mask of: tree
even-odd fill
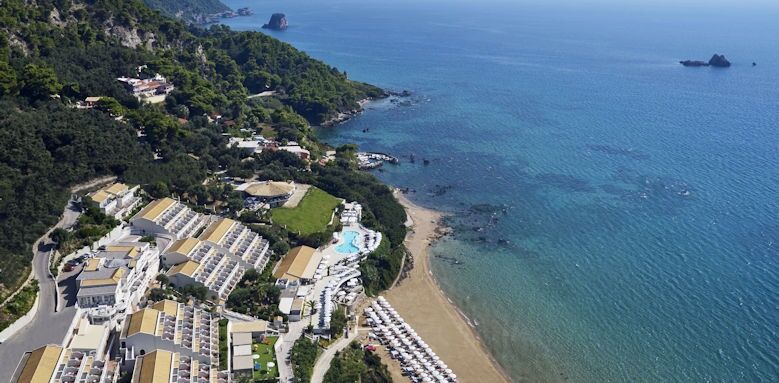
[[[29,64],[24,67],[22,79],[22,85],[21,94],[32,99],[43,99],[47,98],[51,95],[59,93],[62,88],[62,84],[58,80],[54,70],[46,66],[41,66],[33,64]]]
[[[308,306],[309,311],[309,315],[310,321],[309,326],[313,326],[313,323],[312,325],[314,310],[316,302],[312,300],[307,300],[306,303],[307,308]]]
[[[147,185],[144,189],[149,195],[155,198],[162,198],[171,195],[167,184],[163,181],[159,181],[149,185]]]
[[[150,290],[148,299],[155,302],[160,301],[166,299],[167,295],[163,289],[158,288],[154,288]]]
[[[71,238],[71,233],[64,229],[60,228],[56,228],[51,232],[50,237],[56,244],[57,249],[61,249],[61,246]]]
[[[331,318],[330,327],[330,333],[333,338],[336,338],[341,336],[347,324],[347,319],[343,308],[338,308],[333,311]]]
[[[156,280],[162,285],[164,286],[169,284],[170,282],[168,276],[162,273],[161,273],[156,276]]]
[[[96,106],[97,109],[108,113],[113,117],[123,116],[126,112],[125,108],[113,97],[101,97]]]
[[[0,96],[7,95],[14,93],[17,85],[17,76],[15,71],[8,63],[4,61],[0,61]]]

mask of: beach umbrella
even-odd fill
[[[447,367],[444,371],[451,376],[451,374],[454,372],[450,369],[448,368]]]

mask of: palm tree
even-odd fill
[[[315,307],[315,303],[317,303],[313,300],[308,300],[307,302],[306,300],[306,305],[309,309],[309,315],[310,321],[309,325],[310,327],[312,326],[313,316],[313,312]]]

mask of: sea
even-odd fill
[[[348,73],[350,78],[411,95],[371,103],[364,114],[336,127],[318,129],[319,139],[330,144],[357,143],[362,150],[391,153],[401,158],[400,165],[386,165],[374,174],[391,185],[409,189],[409,198],[424,206],[447,212],[455,234],[433,246],[432,270],[444,291],[474,325],[485,344],[510,377],[519,382],[778,382],[779,370],[779,3],[740,1],[619,1],[261,0],[227,0],[230,7],[250,6],[256,15],[225,20],[235,30],[259,30],[275,11],[286,13],[290,27],[285,32],[264,31]],[[707,60],[717,52],[734,62],[730,69],[682,67],[679,59]]]

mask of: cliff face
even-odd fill
[[[287,20],[285,14],[281,13],[274,13],[271,17],[268,23],[263,25],[262,28],[266,29],[279,30],[283,30],[287,29],[288,25]]]

